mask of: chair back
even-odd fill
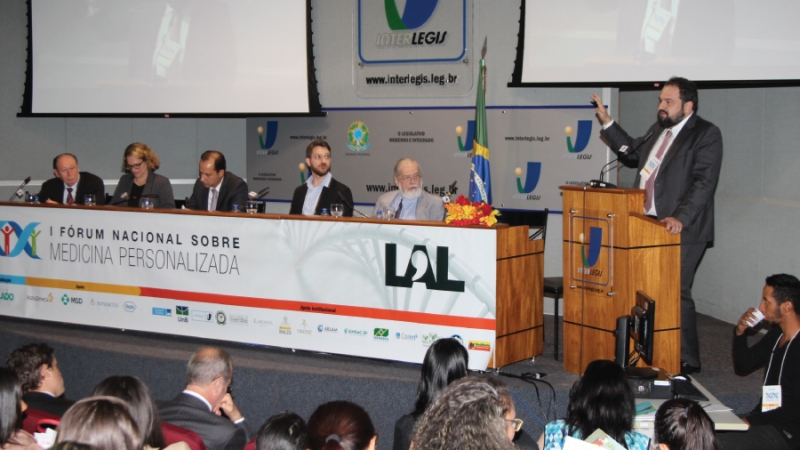
[[[53,425],[57,426],[61,418],[58,416],[44,411],[31,408],[28,408],[24,413],[22,428],[29,433],[40,432],[39,427],[41,421],[43,426],[49,425]]]
[[[253,438],[252,440],[248,442],[244,448],[244,450],[256,450],[256,438]]]
[[[162,431],[164,437],[165,445],[169,446],[170,445],[182,441],[187,443],[191,450],[206,450],[206,447],[201,437],[193,431],[173,424],[167,423],[162,421],[161,425]]]
[[[503,223],[512,226],[529,225],[529,240],[534,240],[539,238],[546,240],[546,232],[549,209],[545,209],[541,211],[536,211],[509,209],[499,209],[500,213],[497,217],[499,223]]]

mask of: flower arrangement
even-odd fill
[[[446,223],[462,227],[472,225],[481,225],[485,227],[490,227],[497,223],[498,210],[492,208],[492,206],[484,202],[471,202],[461,194],[454,202],[450,202],[445,204],[447,214],[445,220]]]

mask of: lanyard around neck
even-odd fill
[[[789,342],[785,350],[781,363],[781,367],[779,372],[778,385],[780,385],[782,377],[782,373],[785,359],[789,351],[790,346],[794,339],[800,331],[799,329]],[[772,362],[774,356],[774,352],[776,349],[783,336],[783,332],[779,337],[774,346],[770,358],[770,362],[768,366],[763,385],[766,386],[768,376],[771,368]]]

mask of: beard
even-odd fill
[[[409,186],[408,190],[404,190],[400,186],[400,193],[402,198],[405,199],[410,200],[418,198],[422,195],[421,180],[420,181],[420,185],[415,185]]]
[[[668,112],[664,110],[660,110],[657,115],[657,120],[659,124],[662,128],[670,128],[676,125],[682,121],[686,117],[681,108],[677,113],[675,118],[670,117]],[[664,112],[665,115],[662,119],[660,113]]]
[[[312,173],[320,177],[325,177],[328,173],[330,171],[330,167],[329,165],[325,165],[320,167],[316,167],[312,165],[311,168]]]

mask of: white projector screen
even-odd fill
[[[793,0],[525,0],[524,45],[520,83],[553,85],[570,84],[617,85],[663,81],[672,76],[681,76],[697,82],[783,81],[800,79],[800,29],[796,22],[800,12],[800,2]]]
[[[27,87],[31,114],[257,114],[309,113],[307,0],[30,0],[32,71]]]

